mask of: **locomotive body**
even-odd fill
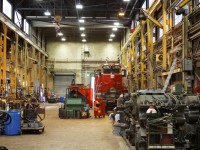
[[[97,68],[97,72],[95,76],[95,87],[96,97],[101,98],[106,101],[106,110],[113,110],[117,103],[117,98],[124,92],[125,88],[124,88],[122,79],[125,74],[125,70],[122,70],[120,65],[119,64],[115,64],[111,65],[109,64],[105,64]]]

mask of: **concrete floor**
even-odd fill
[[[59,104],[46,104],[46,118],[43,123],[45,124],[45,129],[44,133],[40,134],[25,134],[17,136],[10,136],[0,135],[0,146],[4,145],[10,150],[29,150],[27,149],[36,150],[95,150],[129,150],[129,148],[121,137],[117,136],[112,133],[112,126],[111,122],[107,116],[104,118],[96,118],[92,117],[88,119],[58,119],[58,112]]]

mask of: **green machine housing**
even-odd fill
[[[60,108],[59,111],[59,117],[63,119],[77,118],[78,119],[88,118],[89,116],[89,110],[87,106],[86,108],[86,102],[82,101],[82,99],[80,98],[68,98],[65,100],[64,107],[65,108]]]

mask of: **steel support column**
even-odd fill
[[[7,48],[7,33],[8,29],[6,24],[3,23],[3,30],[4,34],[3,43],[3,71],[2,69],[3,73],[3,89],[4,91],[2,92],[6,92],[6,83],[7,85],[6,80],[6,73],[7,67],[6,69],[7,63],[6,65],[6,60],[7,56],[6,58]]]
[[[149,88],[151,89],[155,88],[155,86],[153,82],[154,77],[152,76],[154,76],[153,71],[153,31],[152,33],[153,29],[152,24],[148,19],[147,21],[147,40],[148,38],[147,42],[148,50],[150,51],[149,60],[149,64],[148,62],[149,66],[149,70],[148,68],[149,72],[149,76],[150,74],[149,79],[150,77],[149,84]]]
[[[163,51],[162,49],[163,54],[162,69],[165,70],[167,69],[167,38],[166,31],[166,27],[167,23],[166,25],[167,22],[166,17],[167,13],[166,10],[167,2],[168,1],[164,0],[163,3],[162,9],[163,13],[162,17],[163,15],[163,44],[162,42]]]
[[[141,73],[140,71],[141,75],[141,87],[139,88],[144,89],[145,89],[145,74],[144,76],[145,66],[144,61],[145,57],[144,46],[145,46],[144,41],[144,26],[141,27],[141,33],[140,31],[141,36],[140,34],[141,38],[141,58],[140,62],[141,68]]]

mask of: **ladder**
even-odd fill
[[[169,71],[168,76],[165,82],[164,86],[162,90],[164,92],[166,92],[167,86],[168,88],[169,82],[170,80],[172,75],[177,63],[177,58],[174,58],[172,65],[170,69],[170,73]]]

